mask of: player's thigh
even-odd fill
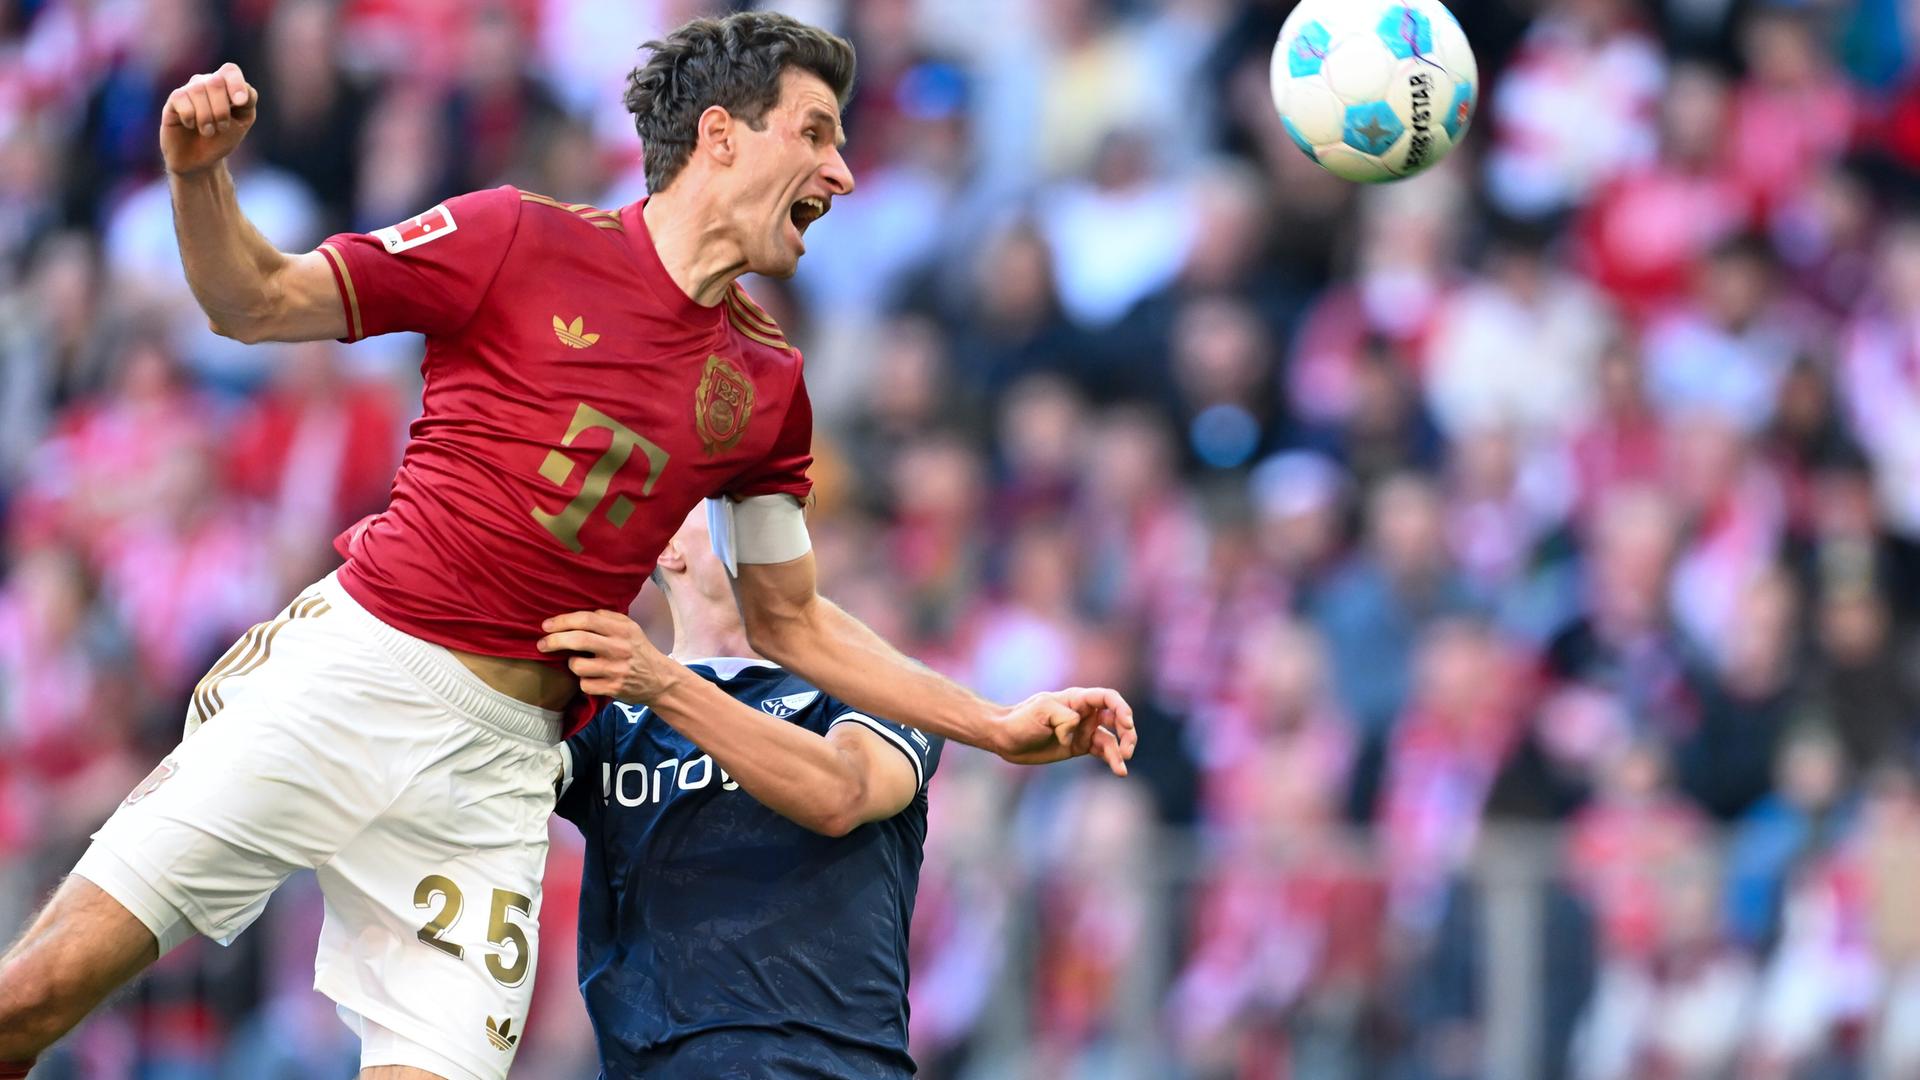
[[[553,747],[507,738],[475,726],[434,767],[424,770],[391,809],[317,872],[327,903],[316,967],[316,986],[346,1010],[458,1064],[476,1077],[504,1077],[526,1027],[539,943],[538,916],[558,753]],[[363,1055],[363,1066],[410,1063],[382,1062]]]
[[[256,919],[271,892],[293,871],[322,865],[382,811],[400,788],[409,758],[422,753],[405,701],[393,692],[392,664],[322,615],[254,635],[263,663],[244,663],[221,686],[221,706],[173,750],[101,828],[76,871],[111,894],[152,928],[164,952],[183,936],[169,928],[177,922],[225,943]]]

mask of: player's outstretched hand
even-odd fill
[[[1098,755],[1118,777],[1127,775],[1127,763],[1138,744],[1132,709],[1118,692],[1107,688],[1074,688],[1037,694],[1002,713],[999,719],[1003,739],[1000,757],[1017,764],[1040,765],[1089,754]]]
[[[196,75],[170,93],[164,108],[160,126],[161,149],[166,170],[176,175],[188,175],[208,168],[227,157],[245,136],[257,116],[257,94],[236,64],[228,62],[212,73]]]
[[[577,653],[567,661],[585,693],[635,704],[650,704],[686,673],[686,669],[659,652],[642,630],[628,615],[605,610],[576,612],[546,620],[542,627],[546,635],[536,645],[544,653]]]

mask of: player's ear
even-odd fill
[[[676,536],[668,542],[661,552],[656,562],[657,567],[662,570],[675,573],[685,572],[688,564],[685,550]]]
[[[699,145],[715,156],[723,164],[731,165],[734,159],[735,149],[732,139],[734,129],[730,113],[723,106],[711,105],[703,112],[697,124],[697,136]]]

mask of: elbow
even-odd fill
[[[838,795],[828,803],[817,807],[808,821],[800,822],[809,830],[831,838],[843,838],[865,823],[863,811],[866,801],[865,779],[856,776],[837,786]]]
[[[862,823],[850,814],[827,813],[819,816],[814,820],[802,824],[811,831],[826,837],[836,839],[844,838]]]
[[[255,320],[229,320],[209,319],[209,327],[216,335],[248,345],[258,344],[270,340],[268,329],[263,321]]]
[[[790,666],[798,646],[806,640],[804,614],[797,608],[778,611],[753,610],[743,611],[743,621],[748,643],[755,653],[785,667]]]
[[[749,646],[754,654],[766,658],[782,668],[790,667],[792,656],[790,643],[791,636],[778,633],[770,628],[756,628],[749,622],[746,635]]]
[[[810,821],[803,823],[809,830],[829,838],[843,838],[865,823],[859,813],[857,804],[849,800],[845,804],[831,808],[824,809]]]

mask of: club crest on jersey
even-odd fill
[[[737,367],[717,354],[709,356],[696,391],[695,413],[696,427],[709,455],[734,448],[743,436],[749,422],[754,401],[754,386]]]
[[[819,690],[802,692],[764,701],[760,705],[763,711],[777,718],[786,718],[804,709],[819,696]]]
[[[375,230],[370,234],[380,240],[390,254],[396,254],[456,231],[458,225],[446,204],[439,204],[420,214],[396,225]]]

